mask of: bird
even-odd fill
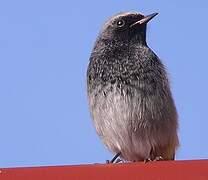
[[[115,162],[116,157],[125,162],[131,162],[163,160],[174,160],[176,151],[179,145],[179,141],[177,133],[178,127],[178,114],[172,94],[168,74],[166,68],[159,57],[150,49],[146,41],[146,35],[147,23],[159,13],[153,13],[146,16],[138,12],[124,12],[115,15],[108,19],[103,25],[97,37],[89,59],[89,63],[87,69],[87,94],[90,113],[97,133],[103,143],[115,156],[110,162]]]

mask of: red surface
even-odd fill
[[[0,180],[72,180],[98,180],[115,179],[122,180],[127,179],[131,180],[135,179],[144,180],[208,180],[208,160],[195,160],[191,161],[167,161],[149,162],[145,164],[143,162],[139,163],[110,164],[98,164],[88,165],[66,166],[42,167],[20,168],[0,168]]]

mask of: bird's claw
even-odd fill
[[[148,158],[144,160],[144,164],[145,163],[153,161],[160,161],[165,159],[161,156],[158,156],[153,159],[149,158]]]
[[[158,156],[152,161],[159,161],[164,160],[162,156]]]
[[[106,160],[106,164],[107,164],[116,163],[114,164],[120,163],[124,163],[124,161],[122,159],[118,158],[114,161],[108,160]]]
[[[110,164],[111,163],[110,160],[106,160],[106,164]]]
[[[144,160],[144,163],[151,162],[153,160],[150,158],[148,158]]]

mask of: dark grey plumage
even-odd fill
[[[87,85],[89,104],[90,109],[96,130],[101,139],[108,149],[115,153],[121,153],[121,158],[130,161],[138,161],[150,159],[153,160],[160,156],[166,160],[174,159],[175,152],[178,145],[177,128],[177,113],[171,93],[167,75],[164,66],[154,52],[147,46],[146,39],[146,25],[149,20],[153,18],[156,14],[147,16],[137,13],[130,12],[119,14],[111,18],[105,23],[98,36],[93,50],[91,55],[87,73]]]

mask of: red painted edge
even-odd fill
[[[117,179],[122,180],[126,179],[153,180],[208,180],[208,160],[188,160],[184,161],[162,161],[143,163],[144,162],[134,163],[112,164],[98,164],[80,165],[62,166],[40,167],[35,167],[13,168],[0,168],[0,180],[42,180],[40,179],[49,180],[84,180],[88,179],[92,180]]]

